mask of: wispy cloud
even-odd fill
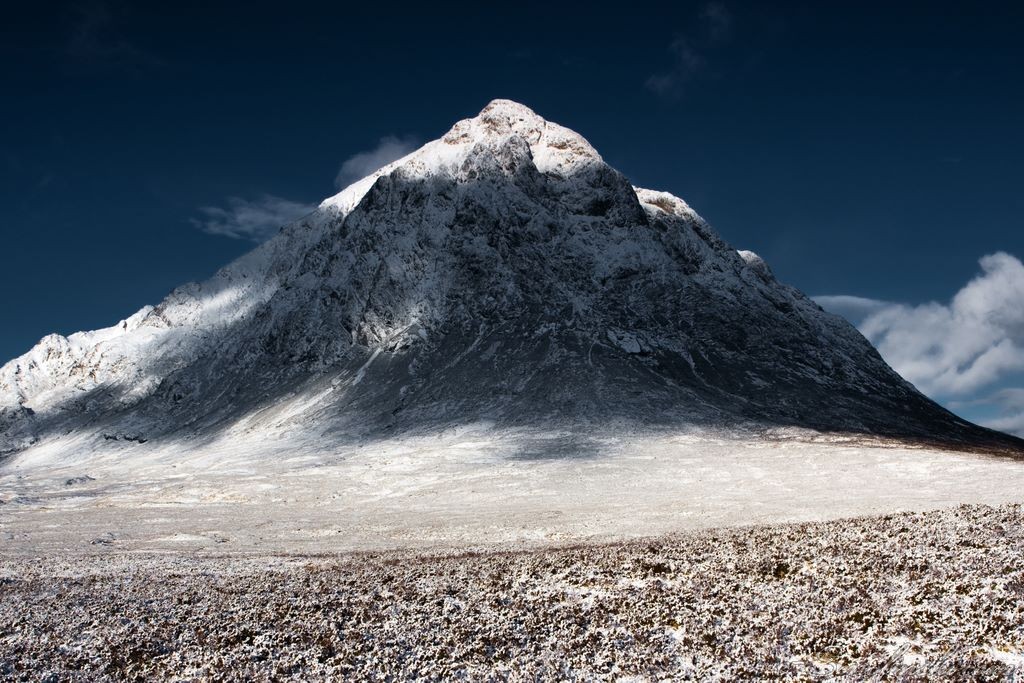
[[[280,228],[315,210],[317,206],[296,202],[271,195],[265,195],[255,200],[248,200],[232,196],[226,200],[226,207],[202,207],[198,210],[204,218],[191,220],[192,224],[207,233],[237,239],[247,239],[256,242],[262,242],[277,233]]]
[[[75,65],[80,67],[136,69],[161,64],[160,60],[154,55],[140,48],[126,38],[121,29],[111,5],[106,2],[96,1],[77,6],[69,38],[65,47],[65,52]]]
[[[995,416],[983,421],[987,426],[1019,435],[1024,437],[1024,388],[1011,387],[1002,389],[974,398],[949,402],[949,407],[955,410],[968,410],[980,408],[995,408]]]
[[[705,58],[694,49],[689,39],[681,37],[673,41],[669,49],[673,56],[673,65],[669,71],[651,76],[646,80],[646,86],[651,90],[660,95],[667,96],[672,95],[677,96],[681,94],[683,86],[690,81],[703,70],[706,64]]]
[[[850,295],[835,295],[833,296],[818,296],[813,299],[825,309],[842,316],[856,325],[860,325],[867,317],[895,304],[890,302]]]
[[[707,71],[710,51],[731,40],[734,22],[733,15],[722,2],[710,2],[703,6],[699,14],[696,28],[686,33],[677,36],[669,45],[669,51],[672,57],[672,63],[669,69],[650,76],[645,82],[646,87],[659,95],[666,97],[680,97],[689,83]]]
[[[986,402],[998,406],[1002,412],[1001,416],[988,421],[988,426],[997,429],[1024,436],[1024,388],[1008,388],[996,392],[987,397]]]
[[[979,400],[1004,406],[1010,414],[989,423],[995,428],[1024,430],[1024,389],[1000,389],[987,398],[979,395],[1024,369],[1024,266],[1018,258],[999,251],[980,259],[981,273],[967,284],[946,304],[934,302],[915,306],[848,296],[814,297],[825,308],[848,317],[875,346],[890,365],[925,393],[935,398]]]
[[[733,23],[733,16],[722,2],[710,2],[702,9],[701,18],[709,42],[719,42],[731,38]]]
[[[418,144],[413,137],[405,137],[387,136],[380,139],[376,147],[356,154],[347,159],[342,163],[335,180],[335,186],[341,189],[369,175],[390,163],[408,154],[417,148]]]
[[[190,219],[193,225],[209,234],[261,242],[273,236],[282,227],[316,210],[316,205],[303,203],[272,195],[266,194],[254,200],[232,197],[227,198],[224,206],[207,206],[198,208],[201,218]],[[343,188],[407,154],[417,146],[415,139],[390,136],[381,139],[376,147],[354,155],[343,162],[335,180],[337,187]]]

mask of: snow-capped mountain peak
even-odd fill
[[[784,425],[997,447],[1009,439],[961,421],[924,397],[894,373],[855,329],[775,279],[762,258],[731,248],[678,196],[631,186],[583,137],[509,100],[496,100],[440,137],[325,200],[318,209],[202,283],[188,284],[110,329],[47,339],[0,369],[0,452],[13,452],[72,433],[103,449],[107,441],[205,438],[214,433],[280,434],[295,430],[328,443],[378,434],[430,431],[475,421],[503,424],[629,425],[637,429],[740,428]]]
[[[408,178],[425,178],[433,176],[458,177],[482,158],[502,154],[509,158],[509,168],[528,157],[539,171],[565,178],[594,163],[604,163],[599,154],[582,136],[557,124],[548,122],[524,105],[509,100],[497,99],[487,105],[477,116],[457,122],[446,134],[356,182],[321,203],[321,208],[334,208],[344,212],[350,211],[380,177],[390,175],[399,169]]]

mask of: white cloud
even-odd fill
[[[1010,415],[986,421],[984,426],[1000,431],[1006,432],[1024,438],[1024,411],[1014,415]]]
[[[408,137],[401,138],[393,136],[387,136],[380,139],[377,146],[373,149],[357,153],[343,162],[335,180],[335,186],[342,190],[349,185],[369,175],[390,163],[408,154],[417,148],[418,144],[415,139]]]
[[[264,241],[278,232],[280,228],[315,210],[316,206],[297,202],[270,195],[264,195],[258,199],[252,201],[234,197],[227,198],[227,208],[217,207],[200,207],[203,219],[192,219],[192,224],[208,233],[238,239],[247,239],[258,242]]]
[[[974,401],[975,404],[986,404],[998,406],[1001,415],[985,421],[986,426],[1003,431],[1009,432],[1024,437],[1024,388],[1006,388],[995,392],[981,399]]]
[[[990,400],[998,403],[1007,408],[1020,411],[1024,411],[1024,388],[1009,388],[998,391],[990,397]]]
[[[932,303],[916,306],[890,305],[869,316],[860,326],[861,331],[873,342],[891,365],[927,393],[948,396],[964,395],[1003,378],[1006,373],[1024,370],[1024,267],[1017,258],[1005,253],[996,253],[980,259],[982,273],[960,290],[949,304]]]
[[[1024,370],[1024,264],[1012,255],[1000,252],[983,257],[980,261],[982,272],[959,291],[948,304],[933,302],[915,306],[846,296],[814,298],[824,308],[849,318],[875,346],[891,366],[925,393],[937,399],[973,399],[975,403],[994,403],[1003,407],[1005,415],[989,422],[990,426],[1003,430],[1024,432],[1024,389],[1004,389],[980,399],[977,392],[988,390]]]

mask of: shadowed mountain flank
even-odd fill
[[[353,185],[204,283],[186,285],[110,329],[63,337],[53,335],[0,370],[0,452],[13,453],[56,435],[81,431],[101,447],[104,440],[205,439],[229,430],[272,434],[300,430],[327,443],[424,432],[478,421],[507,427],[706,428],[732,430],[782,426],[900,438],[965,449],[1020,451],[1023,441],[964,422],[922,395],[895,373],[853,327],[777,280],[760,257],[728,246],[686,203],[670,194],[635,188],[581,137],[513,102],[498,100],[442,137]]]

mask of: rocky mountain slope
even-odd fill
[[[748,430],[784,426],[912,439],[972,449],[1021,450],[1020,440],[969,424],[930,401],[897,375],[853,327],[774,278],[768,266],[754,254],[733,249],[681,200],[667,193],[635,188],[580,136],[511,101],[498,100],[426,146],[354,184],[202,284],[187,284],[109,329],[47,338],[0,370],[0,453],[11,454],[42,441],[74,432],[98,450],[108,441],[202,440],[231,429],[257,435],[302,432],[326,445],[481,422],[513,427],[536,425],[591,428]]]

